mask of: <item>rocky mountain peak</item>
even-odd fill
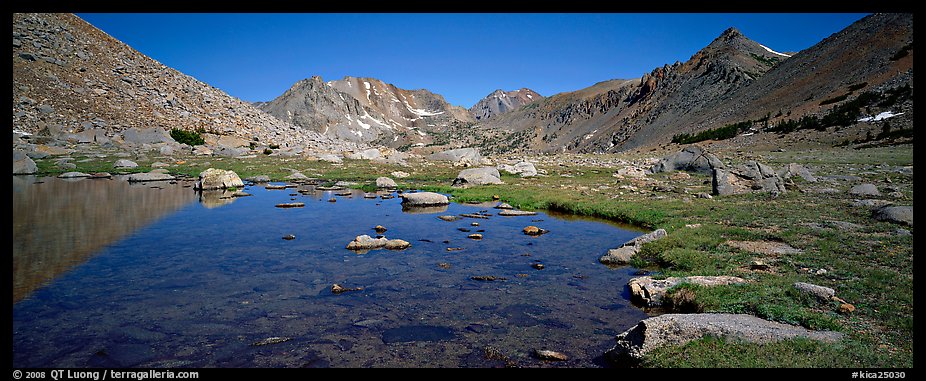
[[[486,120],[498,115],[506,113],[516,109],[526,104],[541,100],[545,97],[528,88],[519,88],[521,89],[510,91],[505,91],[501,89],[497,89],[475,104],[469,111],[476,120]]]

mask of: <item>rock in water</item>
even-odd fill
[[[389,240],[385,238],[373,238],[368,235],[359,235],[345,247],[348,249],[353,250],[369,250],[384,247]]]
[[[624,265],[630,263],[632,257],[638,253],[641,249],[643,244],[666,237],[668,233],[663,229],[658,229],[654,231],[637,237],[631,240],[626,242],[620,247],[616,249],[610,249],[607,254],[599,258],[599,261],[604,264],[615,265]]]
[[[13,149],[13,175],[22,175],[35,174],[37,171],[37,166],[35,162],[29,157],[25,151]]]
[[[161,181],[166,181],[173,180],[176,178],[168,174],[152,171],[147,173],[137,173],[129,175],[127,180],[130,182],[138,182]]]
[[[500,216],[532,216],[537,214],[537,212],[508,209],[504,209],[497,214]]]
[[[374,231],[377,233],[381,234],[387,231],[387,229],[381,225],[377,225],[374,227]]]
[[[385,248],[389,250],[403,250],[411,246],[409,242],[399,239],[391,239],[386,242]]]
[[[568,356],[560,352],[549,350],[542,349],[540,350],[534,350],[533,353],[538,359],[552,361],[564,361],[568,360]]]
[[[908,226],[913,226],[913,206],[885,206],[875,209],[872,213],[873,218],[882,221],[910,225]]]
[[[297,237],[293,236],[295,235],[290,234],[283,236],[282,239],[287,240],[293,240]]]
[[[483,239],[483,235],[478,233],[474,233],[467,236],[467,238],[473,239],[475,240],[479,240]]]
[[[84,173],[80,172],[68,172],[60,174],[56,177],[65,179],[80,178],[87,178],[92,176],[89,174]]]
[[[355,291],[360,291],[364,289],[362,287],[350,288],[346,288],[338,284],[333,284],[331,288],[331,292],[335,294],[339,294],[341,293]]]
[[[397,187],[397,185],[393,179],[386,177],[378,177],[376,180],[376,184],[377,188],[380,188],[393,189]]]
[[[550,231],[543,229],[539,228],[535,226],[527,226],[522,230],[524,234],[531,236],[537,236],[548,233]]]
[[[441,194],[430,192],[418,192],[414,193],[404,193],[399,196],[403,199],[402,202],[403,206],[415,207],[426,206],[431,206],[448,205],[449,201],[447,197]]]
[[[194,189],[201,190],[227,189],[232,187],[239,188],[245,185],[235,172],[228,170],[210,168],[200,173],[199,179],[194,185]]]
[[[280,208],[300,208],[305,206],[305,204],[300,202],[294,202],[292,203],[284,203],[276,204],[275,207]]]
[[[720,337],[729,340],[740,340],[756,343],[766,343],[795,338],[804,338],[826,342],[836,342],[845,337],[843,333],[828,331],[812,331],[802,327],[768,321],[754,316],[743,314],[724,314],[707,313],[703,314],[667,314],[645,319],[632,328],[616,336],[617,343],[607,354],[609,359],[619,365],[636,365],[651,351],[656,348],[669,345],[681,345],[706,336]]]

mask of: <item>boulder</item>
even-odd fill
[[[526,177],[532,177],[537,176],[538,172],[533,164],[527,161],[523,161],[518,163],[514,165],[504,165],[504,164],[497,166],[497,170],[508,172],[509,174],[518,175],[523,178]]]
[[[482,158],[477,149],[473,148],[462,148],[460,149],[456,149],[444,151],[432,154],[428,156],[428,160],[443,161],[450,161],[454,163],[469,164],[476,164],[481,162]]]
[[[908,225],[913,226],[913,206],[883,206],[872,211],[872,217],[878,220]]]
[[[828,301],[835,296],[835,290],[831,288],[802,282],[797,282],[793,284],[796,289],[802,293],[814,296],[821,301]]]
[[[402,198],[402,205],[409,207],[416,207],[433,206],[448,205],[449,201],[447,197],[441,194],[432,192],[417,192],[415,193],[404,193],[398,196]]]
[[[35,174],[37,171],[37,166],[35,162],[29,157],[25,151],[13,149],[13,175],[20,175]]]
[[[654,231],[637,237],[631,240],[626,242],[620,247],[616,249],[610,249],[607,254],[599,258],[599,262],[610,265],[624,265],[629,263],[633,256],[637,254],[641,249],[643,244],[663,238],[667,236],[667,232],[663,229],[658,229]]]
[[[128,144],[137,145],[147,144],[168,143],[175,142],[165,130],[157,127],[152,128],[129,128],[122,132],[123,141]]]
[[[218,156],[229,157],[236,157],[243,156],[249,153],[249,151],[247,148],[233,147],[219,147],[213,150],[213,154]]]
[[[402,250],[407,248],[411,246],[409,242],[399,239],[392,239],[387,241],[385,245],[384,245],[387,250]]]
[[[849,191],[849,194],[854,196],[867,197],[869,196],[876,197],[881,195],[877,188],[874,184],[861,184],[852,187]]]
[[[631,279],[628,283],[630,290],[632,299],[649,307],[657,307],[662,305],[664,296],[669,289],[683,283],[705,286],[727,285],[734,284],[741,284],[747,282],[743,279],[738,277],[728,276],[703,276],[671,277],[664,279],[658,280],[649,276],[645,276]]]
[[[259,176],[254,176],[244,179],[250,182],[257,183],[267,183],[271,181],[271,179],[266,175],[257,175]]]
[[[378,177],[376,180],[376,184],[377,188],[385,188],[392,189],[397,188],[397,183],[396,185],[395,181],[390,178],[386,177]]]
[[[779,177],[786,179],[797,176],[808,182],[815,182],[818,180],[811,173],[808,169],[801,165],[796,163],[790,163],[778,172]]]
[[[623,178],[644,178],[646,175],[646,171],[642,168],[631,166],[626,166],[628,167],[621,168],[615,173],[613,175],[614,177]]]
[[[666,314],[642,320],[635,326],[616,336],[617,344],[607,352],[607,358],[618,365],[633,365],[639,363],[649,352],[658,347],[683,345],[691,341],[710,336],[731,340],[739,340],[755,343],[768,343],[788,339],[803,338],[827,342],[835,342],[844,338],[842,333],[830,331],[814,331],[801,327],[768,321],[751,315],[736,314],[703,313],[705,314]]]
[[[716,155],[708,152],[698,145],[690,145],[677,153],[666,157],[661,160],[650,169],[651,173],[669,172],[679,170],[707,173],[711,173],[716,168],[724,168],[723,164]]]
[[[135,168],[139,165],[138,164],[132,161],[125,159],[119,159],[114,162],[113,167],[114,168]]]
[[[160,155],[167,156],[169,156],[174,155],[175,151],[174,147],[170,145],[165,145],[161,147],[160,147],[159,151]]]
[[[129,175],[127,181],[132,182],[139,182],[160,181],[164,181],[175,180],[174,176],[169,175],[169,174],[152,171],[147,173],[137,173]]]
[[[327,155],[322,155],[318,158],[319,160],[337,164],[341,164],[343,162],[341,158],[341,157],[331,154],[325,154]]]
[[[460,171],[457,177],[453,182],[452,186],[459,187],[464,187],[472,185],[502,184],[498,170],[493,167],[482,167],[478,168],[471,168]]]
[[[200,173],[198,181],[194,185],[194,189],[201,190],[227,189],[232,187],[239,188],[243,187],[244,183],[234,171],[210,168]]]
[[[346,156],[346,158],[356,160],[371,160],[383,158],[382,157],[380,150],[375,148],[372,148],[358,152],[352,153]]]
[[[730,170],[719,168],[713,169],[712,184],[712,191],[714,195],[719,195],[723,196],[728,195],[741,194],[751,192],[767,192],[775,194],[786,193],[784,181],[769,167],[761,163],[753,161],[749,161],[739,166]]]
[[[213,155],[214,151],[210,148],[204,145],[198,145],[196,146],[195,146],[192,152],[194,155],[209,156]]]
[[[289,175],[284,179],[289,180],[306,180],[309,178],[300,172],[296,171]]]

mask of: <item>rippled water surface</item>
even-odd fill
[[[646,316],[628,302],[624,287],[633,269],[609,269],[596,261],[604,252],[640,234],[605,222],[550,216],[501,217],[488,207],[452,204],[444,210],[403,211],[399,199],[365,199],[360,191],[342,197],[304,185],[305,194],[253,186],[244,189],[253,197],[229,198],[229,194],[198,195],[181,184],[157,183],[130,185],[120,180],[83,180],[75,182],[14,177],[14,255],[13,358],[14,367],[268,367],[573,366],[601,366],[601,356],[613,343],[613,337]],[[347,243],[360,234],[376,235],[373,226],[386,226],[385,237],[408,240],[413,246],[403,251],[375,250],[362,254],[344,249]],[[533,349],[552,349],[569,355],[567,362],[544,362],[531,356]],[[493,214],[489,219],[464,218],[449,223],[436,217],[483,211]],[[551,231],[537,238],[524,235],[520,230],[530,224]],[[275,203],[305,202],[304,208],[275,209]],[[333,283],[363,290],[332,294]],[[500,276],[497,281],[473,281],[474,276]],[[481,230],[484,238],[477,241],[466,237]],[[542,271],[531,266],[542,262]]]

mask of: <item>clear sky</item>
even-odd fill
[[[348,76],[377,78],[405,89],[424,88],[444,96],[450,103],[468,108],[495,89],[514,90],[525,86],[545,95],[577,90],[605,80],[636,78],[658,66],[686,60],[732,25],[748,37],[779,52],[802,51],[866,15],[859,14],[426,14],[196,14],[77,14],[85,20],[150,57],[246,101],[268,101],[281,94],[297,81],[317,74],[328,81]]]

